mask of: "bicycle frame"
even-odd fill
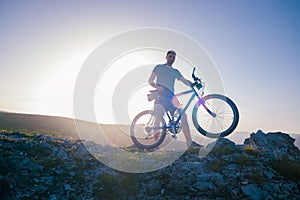
[[[193,94],[190,98],[188,102],[185,106],[181,111],[176,121],[172,122],[174,121],[170,118],[173,117],[169,115],[167,111],[166,112],[167,116],[172,123],[173,124],[162,126],[164,127],[153,127],[151,128],[155,130],[160,129],[170,129],[170,128],[174,129],[181,119],[182,115],[186,112],[187,109],[190,105],[196,96],[198,99],[198,105],[200,105],[202,104],[206,111],[213,117],[214,117],[217,115],[211,111],[204,103],[202,96],[200,96],[193,86],[191,86],[191,90],[188,90],[177,94],[174,96],[180,96],[185,95],[190,93],[194,93]],[[176,135],[176,131],[174,130],[173,134]]]

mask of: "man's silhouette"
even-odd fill
[[[178,109],[181,106],[178,100],[174,94],[174,84],[176,79],[182,81],[185,85],[189,86],[193,83],[184,78],[180,72],[172,66],[175,60],[176,56],[176,52],[171,50],[167,52],[166,59],[168,61],[164,64],[157,65],[153,70],[148,81],[151,86],[157,89],[160,98],[156,99],[154,107],[155,110],[162,115],[165,113],[161,109],[161,105],[166,111],[170,111],[173,114],[177,108]],[[192,142],[189,126],[187,120],[187,116],[184,112],[181,119],[182,129],[185,136],[187,143],[188,147]],[[156,77],[156,83],[154,81]],[[157,124],[154,126],[158,126]]]

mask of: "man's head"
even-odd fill
[[[172,50],[169,50],[167,53],[166,57],[167,63],[167,65],[172,66],[173,62],[174,63],[176,55],[176,52]]]

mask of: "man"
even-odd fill
[[[182,81],[185,85],[189,86],[193,83],[184,78],[180,72],[176,69],[172,67],[176,56],[176,52],[172,50],[168,50],[166,57],[166,63],[164,64],[155,66],[155,67],[148,81],[151,86],[157,89],[158,93],[161,98],[156,100],[155,103],[154,109],[157,110],[159,109],[159,105],[163,106],[164,109],[169,111],[173,114],[177,108],[180,108],[180,104],[178,100],[174,94],[174,84],[176,79]],[[182,129],[185,136],[187,143],[187,147],[192,143],[189,126],[187,120],[187,115],[184,113],[182,116],[181,121]],[[155,77],[156,79],[156,83],[154,83]]]

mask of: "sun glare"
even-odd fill
[[[99,77],[98,82],[95,86],[94,104],[95,122],[106,124],[130,124],[135,115],[144,110],[153,108],[153,102],[148,102],[147,98],[147,94],[152,88],[148,84],[148,79],[155,65],[160,64],[165,62],[165,51],[154,49],[143,49],[130,52],[119,57],[110,63]],[[76,80],[84,59],[76,61],[66,62],[52,72],[44,82],[40,84],[34,104],[34,113],[42,113],[48,115],[52,115],[72,117],[73,109],[73,93]],[[185,77],[189,78],[192,69],[191,65],[178,56],[175,62],[174,66],[180,70]],[[187,89],[182,83],[175,83],[176,92]]]
[[[95,98],[94,105],[96,118],[98,123],[117,124],[130,124],[135,115],[142,111],[153,107],[153,102],[147,102],[147,94],[152,88],[148,84],[149,77],[155,65],[164,63],[166,50],[150,49],[143,49],[141,50],[133,51],[114,60],[106,69],[98,81],[98,84],[95,93]],[[189,78],[193,66],[178,56],[175,63],[175,68],[179,69],[185,77]],[[187,88],[182,85],[184,84],[176,84],[175,87],[180,86],[176,89],[182,90]]]
[[[131,112],[135,113],[141,106],[134,107],[136,106],[129,106],[129,104],[134,103],[128,98],[132,98],[132,94],[136,100],[136,95],[131,93],[142,85],[139,84],[145,85],[148,79],[145,74],[148,76],[152,69],[151,70],[150,66],[154,66],[153,61],[157,61],[157,56],[155,56],[149,52],[145,53],[144,51],[134,51],[130,53],[122,56],[118,58],[108,66],[106,70],[99,79],[97,87],[95,93],[95,111],[97,122],[102,123],[129,123],[128,115],[124,114],[124,117],[120,120],[114,111],[119,109],[119,115],[121,111],[128,113],[128,108],[131,107]],[[147,102],[143,101],[140,98],[139,103],[142,107],[147,107]],[[138,70],[143,67],[146,71],[142,70]],[[138,105],[136,102],[133,104]],[[153,60],[153,56],[156,57]],[[145,89],[142,90],[145,92]],[[151,65],[149,66],[149,62]],[[148,64],[148,68],[146,64]]]
[[[36,102],[34,104],[34,110],[39,113],[44,113],[50,115],[54,115],[70,117],[72,116],[72,112],[73,92],[76,79],[77,75],[82,63],[80,60],[76,62],[68,62],[64,63],[61,67],[59,67],[48,76],[49,78],[44,81],[39,87],[38,97]]]

